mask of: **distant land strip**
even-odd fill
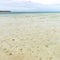
[[[1,12],[12,12],[10,11],[0,11]]]

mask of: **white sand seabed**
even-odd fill
[[[34,16],[30,15],[28,15],[24,16],[26,15],[20,16],[22,15],[12,16],[0,16],[0,60],[60,60],[60,14],[51,14],[53,15],[49,14],[51,15],[32,15]]]

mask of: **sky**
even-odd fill
[[[9,10],[14,11],[27,12],[34,12],[47,11],[60,11],[60,0],[0,0],[0,10]]]

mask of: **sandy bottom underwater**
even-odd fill
[[[60,14],[42,14],[40,15],[24,15],[20,16],[22,15],[7,16],[0,16],[0,60],[60,60]]]

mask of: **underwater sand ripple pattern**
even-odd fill
[[[15,16],[16,15],[12,16],[0,16],[0,60],[60,60],[60,14],[45,14],[47,15],[41,14],[43,15],[25,15],[27,16],[23,15],[24,16],[19,15]]]

